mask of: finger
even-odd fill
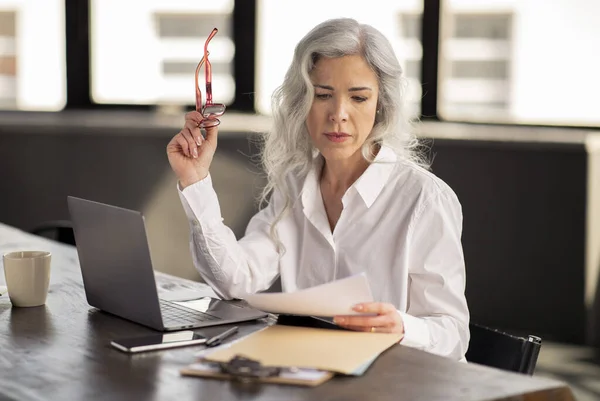
[[[362,313],[367,313],[386,314],[396,310],[395,306],[389,303],[375,302],[369,302],[365,303],[361,303],[354,306],[353,309],[354,311]]]
[[[184,128],[188,129],[193,139],[197,146],[201,146],[201,145],[204,140],[202,136],[201,131],[198,125],[195,121],[190,120],[185,122],[187,123],[185,124]]]
[[[218,135],[218,126],[212,126],[214,127],[210,127],[206,128],[206,141],[207,141],[216,148]]]
[[[190,157],[190,151],[189,144],[185,137],[183,136],[181,132],[175,136],[174,140],[179,147],[181,148],[182,152],[185,156]]]
[[[204,140],[201,136],[198,136],[194,137],[193,131],[189,129],[187,129],[186,134],[189,134],[190,139],[188,141],[190,144],[190,148],[194,158],[198,157],[198,150],[199,146],[201,146]],[[188,138],[188,135],[186,135],[186,138]]]
[[[379,333],[389,333],[393,332],[391,327],[371,326],[367,327],[363,326],[343,326],[349,330],[366,332]]]
[[[185,139],[188,142],[188,146],[191,157],[192,157],[196,158],[198,154],[197,148],[198,148],[197,140],[194,138],[193,134],[193,130],[188,127],[184,127],[184,128],[181,132],[181,134]]]
[[[384,314],[386,315],[370,316],[357,316],[353,315],[347,316],[337,316],[334,318],[334,322],[339,325],[346,327],[346,326],[361,327],[365,328],[376,327],[390,327],[395,324],[394,317],[390,314]]]
[[[185,114],[185,118],[186,122],[191,121],[196,123],[196,125],[197,127],[204,118],[200,112],[196,111],[192,111]]]

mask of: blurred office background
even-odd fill
[[[597,287],[600,270],[600,54],[599,0],[370,0],[315,0],[293,1],[257,0],[0,0],[0,222],[29,230],[46,221],[68,219],[66,195],[74,195],[144,211],[156,269],[199,281],[188,251],[188,228],[176,191],[176,183],[165,154],[165,145],[181,126],[184,114],[194,103],[193,75],[207,35],[214,26],[220,29],[210,46],[215,100],[229,105],[222,122],[219,149],[211,172],[226,222],[239,238],[257,206],[256,199],[265,180],[255,158],[257,133],[270,128],[270,94],[282,81],[296,42],[312,27],[326,18],[351,17],[379,28],[391,41],[407,76],[407,110],[420,136],[431,145],[432,171],[453,186],[463,204],[464,218],[463,242],[467,267],[467,296],[474,321],[519,333],[531,333],[568,346],[600,346],[600,295]]]

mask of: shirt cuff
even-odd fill
[[[198,223],[196,220],[201,220],[205,222],[209,222],[213,221],[222,222],[221,211],[217,195],[212,185],[212,180],[210,174],[203,179],[193,184],[188,186],[182,190],[179,181],[177,184],[178,192],[188,218]]]
[[[431,348],[431,341],[429,328],[427,323],[422,319],[400,311],[398,311],[403,321],[404,327],[404,336],[400,343],[407,346],[424,350]]]

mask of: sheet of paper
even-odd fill
[[[210,287],[206,286],[205,288],[199,289],[184,289],[172,291],[167,291],[159,289],[160,298],[169,301],[177,301],[182,302],[187,301],[194,300],[206,297],[210,297],[220,299],[214,291]]]
[[[398,342],[402,338],[402,334],[392,333],[373,333],[323,329],[277,325],[273,325],[263,330],[256,332],[229,346],[210,353],[204,356],[206,360],[222,362],[226,362],[238,354],[260,361],[263,365],[272,366],[310,368],[352,375],[360,374],[384,351]]]
[[[355,304],[365,302],[372,302],[373,298],[365,272],[321,285],[289,293],[270,293],[248,294],[243,297],[252,307],[266,312],[331,317],[330,316],[359,314],[351,309]]]

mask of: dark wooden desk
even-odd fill
[[[403,346],[396,346],[384,353],[362,377],[353,378],[339,377],[316,388],[307,388],[277,385],[245,386],[226,381],[210,380],[180,376],[179,369],[194,361],[193,353],[203,346],[161,351],[131,356],[112,349],[109,344],[110,339],[150,333],[149,329],[90,308],[85,299],[76,251],[73,247],[46,240],[0,224],[0,253],[30,249],[47,250],[53,253],[51,281],[47,305],[35,308],[12,308],[7,296],[0,297],[0,399],[23,400],[219,400],[249,399],[268,400],[500,400],[573,400],[571,392],[564,383],[509,373],[477,365],[460,363]],[[202,284],[160,274],[156,276],[162,293],[185,289],[204,289]],[[263,326],[266,322],[242,324],[241,336]],[[202,333],[211,334],[206,328]],[[3,273],[0,282],[4,283]]]

